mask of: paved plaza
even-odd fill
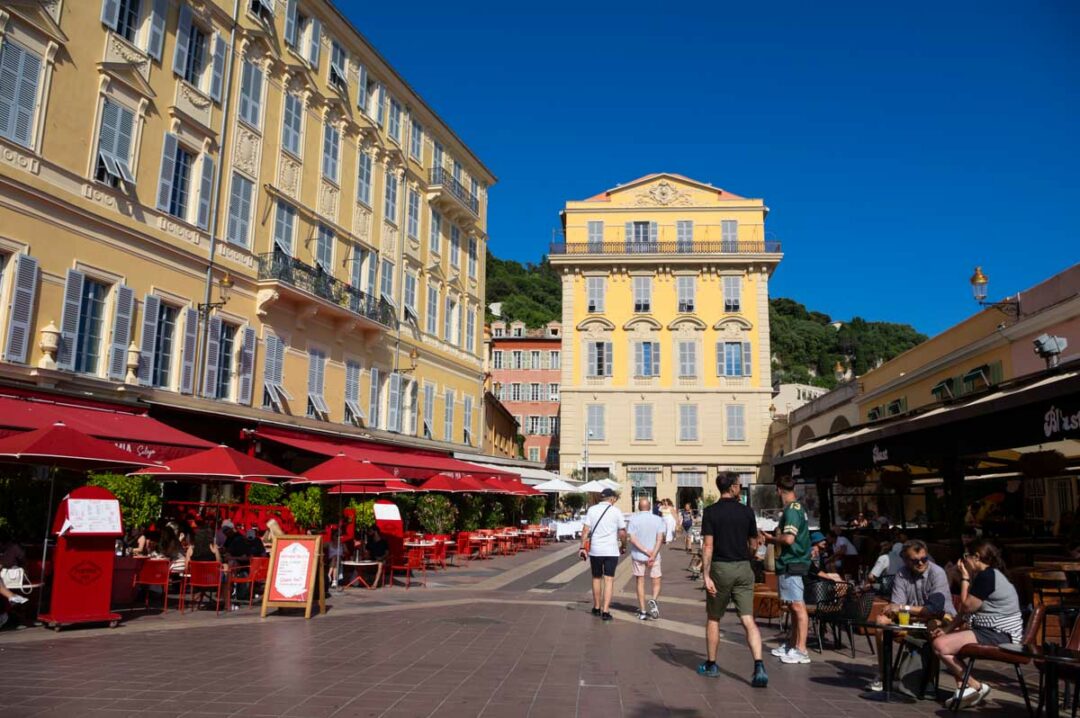
[[[428,573],[429,586],[333,594],[328,614],[311,619],[279,614],[260,620],[257,609],[246,608],[217,618],[212,610],[195,614],[133,615],[117,629],[70,629],[58,634],[38,628],[0,632],[0,667],[7,687],[0,695],[0,716],[112,716],[289,716],[311,718],[362,716],[539,716],[806,716],[949,715],[938,702],[881,705],[861,699],[874,665],[865,638],[857,638],[858,657],[828,648],[808,666],[783,666],[767,655],[770,686],[753,690],[748,683],[752,665],[733,612],[724,620],[719,678],[702,678],[693,670],[703,658],[703,603],[701,589],[685,573],[686,555],[675,547],[666,550],[661,620],[639,623],[627,564],[620,564],[614,621],[606,624],[591,616],[587,574],[575,554],[576,544],[558,544],[539,550]],[[995,689],[987,704],[969,713],[980,716],[1024,716],[1016,685],[1007,675],[983,671]],[[777,630],[763,623],[763,634],[772,648]]]

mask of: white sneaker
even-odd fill
[[[786,643],[781,643],[779,647],[775,648],[770,651],[771,655],[781,659],[788,651],[788,647]]]
[[[27,603],[29,599],[23,596],[19,595],[14,595],[9,599],[9,602],[15,605],[19,605]]]
[[[649,599],[647,602],[647,606],[649,615],[653,620],[659,619],[660,614],[658,604],[655,599]]]
[[[792,648],[780,658],[782,663],[789,664],[807,664],[812,663],[808,653]]]

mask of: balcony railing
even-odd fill
[[[737,255],[760,254],[778,254],[782,251],[780,242],[775,240],[762,241],[711,241],[707,242],[695,241],[651,242],[647,241],[591,242],[552,242],[548,251],[553,255],[563,255],[654,254],[726,254]]]
[[[471,211],[475,215],[479,216],[479,199],[458,180],[453,176],[452,171],[440,166],[432,168],[430,174],[430,184],[443,186],[452,195]]]
[[[279,281],[389,328],[396,326],[397,319],[394,307],[383,299],[372,296],[341,281],[328,274],[320,267],[314,267],[278,251],[259,255],[258,279]]]

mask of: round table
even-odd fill
[[[914,698],[902,693],[894,693],[893,686],[892,660],[893,656],[893,636],[883,636],[881,643],[881,668],[883,690],[879,692],[871,692],[860,696],[866,700],[881,702],[898,702],[909,703],[914,702]],[[901,632],[915,634],[929,634],[929,627],[923,623],[914,623],[907,625],[900,625],[896,623],[880,624],[875,621],[855,621],[851,625],[869,630],[879,630],[885,633],[892,633]]]
[[[1025,656],[1035,661],[1042,661],[1045,675],[1044,686],[1044,700],[1047,718],[1059,718],[1058,675],[1058,666],[1065,665],[1080,667],[1080,651],[1074,651],[1051,644],[1043,647],[1015,644],[1004,644],[999,647],[1005,651]]]

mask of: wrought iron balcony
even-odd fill
[[[381,328],[392,328],[396,326],[397,320],[395,308],[384,299],[372,296],[335,278],[320,267],[313,267],[295,258],[276,251],[259,255],[258,277],[260,284],[277,283],[296,303],[312,302],[313,306],[308,307],[308,313],[315,314],[321,309],[346,319],[355,318],[375,323]]]
[[[441,194],[445,193],[469,211],[475,217],[479,217],[479,198],[454,177],[451,170],[437,165],[430,170],[430,186],[432,191]]]
[[[778,254],[782,253],[781,242],[774,240],[760,241],[668,241],[660,242],[638,241],[596,242],[552,242],[548,252],[552,255],[584,255],[697,254],[746,255],[765,254]]]

